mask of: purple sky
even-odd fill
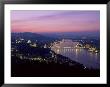
[[[11,26],[12,32],[86,32],[99,31],[100,29],[100,11],[83,11],[61,10],[50,10],[52,11],[46,10],[26,10],[28,11],[24,10],[12,10],[11,13]]]

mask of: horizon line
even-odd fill
[[[95,32],[99,32],[100,34],[100,30],[96,31],[86,31],[74,32],[33,32],[29,31],[31,32],[27,31],[27,32],[32,33],[83,33],[86,32],[84,33],[89,32],[87,33],[91,32],[89,33]],[[10,33],[26,33],[26,31],[24,32],[13,32],[13,31]]]

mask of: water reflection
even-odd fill
[[[70,40],[66,40],[65,42],[64,40],[60,42],[56,44],[55,44],[51,47],[51,51],[52,49],[55,53],[60,54],[69,58],[72,60],[76,61],[84,65],[89,68],[92,68],[90,67],[95,68],[100,68],[100,57],[99,53],[96,53],[88,52],[88,50],[81,48],[77,49],[79,48],[73,48],[80,42],[74,42]]]

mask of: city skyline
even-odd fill
[[[46,11],[42,10],[26,10],[28,11],[24,10],[12,10],[11,13],[11,31],[14,32],[37,32],[35,33],[40,32],[52,32],[50,33],[55,32],[95,32],[100,31],[100,11],[78,11],[62,10],[44,10]]]

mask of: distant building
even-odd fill
[[[30,44],[30,46],[35,47],[37,47],[37,44],[35,42],[34,44]]]
[[[64,39],[63,40],[56,44],[51,47],[53,49],[71,49],[76,47],[79,43],[80,42],[73,42],[72,40]]]
[[[90,48],[90,46],[91,45],[87,44],[86,43],[85,48]]]
[[[27,43],[31,43],[31,40],[28,40]]]
[[[47,45],[45,43],[44,48],[47,48]]]

